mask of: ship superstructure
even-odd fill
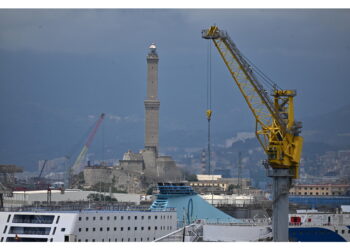
[[[36,211],[14,212],[0,212],[0,241],[3,242],[135,242],[152,241],[177,229],[177,217],[174,209],[167,209],[160,211],[145,209],[129,210],[87,210],[65,211]]]

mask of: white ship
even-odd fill
[[[137,210],[92,210],[70,211],[48,211],[26,212],[0,212],[0,241],[3,242],[142,242],[153,241],[177,229],[177,216],[174,210],[169,209],[165,211]]]

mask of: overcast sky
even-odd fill
[[[146,57],[149,45],[153,42],[157,44],[159,57],[159,98],[161,102],[160,130],[173,129],[205,129],[206,89],[206,50],[208,41],[201,39],[201,30],[215,24],[227,31],[242,52],[280,86],[286,89],[296,89],[298,94],[295,100],[297,119],[331,111],[349,103],[350,14],[350,10],[231,10],[227,9],[217,10],[141,10],[113,9],[103,10],[7,10],[1,9],[0,14],[0,113],[2,121],[1,139],[5,133],[13,133],[12,127],[27,127],[35,118],[38,123],[48,118],[31,116],[30,112],[35,109],[71,119],[92,119],[105,111],[109,119],[119,123],[143,123],[144,115],[143,101],[146,94]],[[250,131],[254,126],[253,119],[242,97],[217,53],[213,49],[213,129],[242,128]],[[27,117],[21,120],[13,119],[20,114]]]

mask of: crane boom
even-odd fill
[[[97,131],[103,120],[105,115],[103,112],[100,116],[93,129],[90,133],[87,140],[78,156],[75,161],[73,165],[70,167],[68,175],[69,179],[68,182],[72,182],[71,181],[71,175],[72,175],[74,171],[78,171],[79,169],[79,167],[82,161],[86,155],[91,144],[97,132]],[[67,184],[69,185],[71,183]]]
[[[273,100],[269,97],[267,92],[259,81],[254,72],[252,67],[247,61],[226,32],[221,30],[216,26],[212,26],[208,29],[202,31],[202,38],[212,40],[228,69],[254,116],[256,121],[256,136],[268,157],[268,163],[273,168],[284,168],[289,169],[293,178],[297,178],[303,139],[299,136],[301,124],[294,121],[294,111],[293,98],[297,93],[293,90],[286,90],[274,89]]]

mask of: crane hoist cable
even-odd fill
[[[213,177],[211,167],[211,125],[210,127],[212,112],[212,69],[211,65],[212,61],[211,51],[212,45],[210,41],[208,41],[207,54],[207,83],[207,106],[206,115],[208,123],[208,132],[207,137],[208,143],[207,147],[208,153],[208,167],[207,174],[212,176],[211,177],[211,202],[213,205],[213,186],[214,188],[213,181]]]

